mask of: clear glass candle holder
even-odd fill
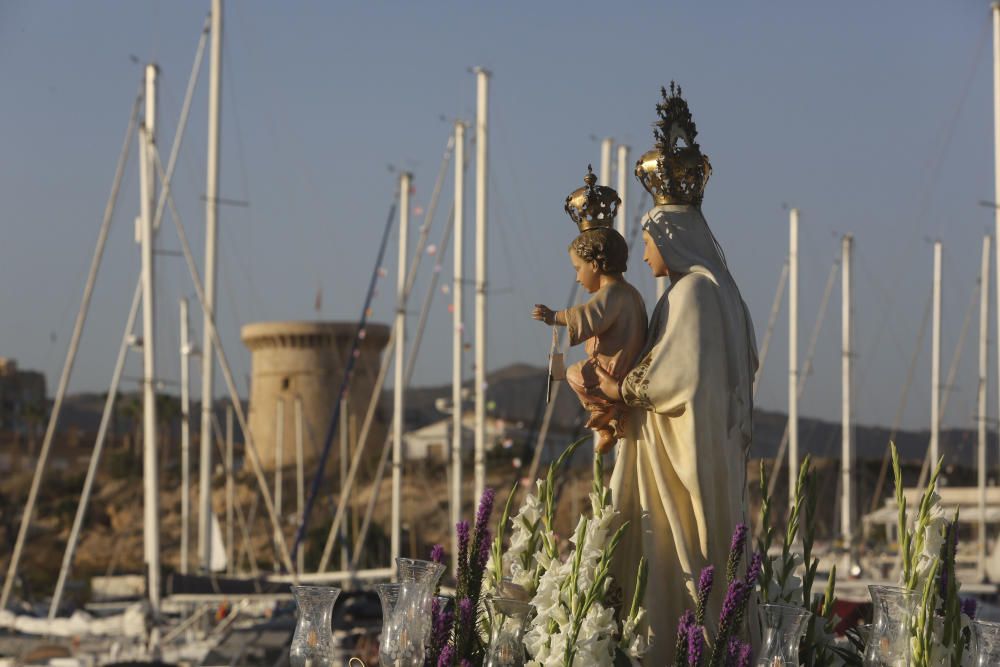
[[[330,667],[334,666],[335,652],[332,633],[332,611],[337,598],[341,591],[337,588],[314,586],[291,586],[297,606],[297,623],[289,651],[289,661],[292,667]]]
[[[526,659],[523,637],[526,631],[528,622],[534,610],[532,605],[515,599],[488,597],[486,601],[486,609],[489,617],[490,629],[489,645],[484,667],[524,667]]]
[[[865,667],[908,667],[911,659],[911,628],[914,621],[914,615],[919,599],[919,593],[896,586],[868,586],[873,605],[873,620],[866,645],[864,660]]]
[[[808,620],[812,614],[802,607],[776,604],[761,604],[758,608],[763,630],[762,644],[756,663],[757,667],[797,667],[799,663],[799,646],[807,627]]]
[[[984,667],[1000,665],[1000,623],[980,620],[975,620],[973,625],[975,644],[975,667]]]

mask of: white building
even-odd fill
[[[452,419],[448,417],[403,434],[403,455],[405,460],[412,461],[432,460],[439,461],[447,460],[451,441]],[[511,447],[517,441],[523,442],[530,434],[522,425],[507,421],[501,418],[487,417],[486,424],[486,450],[491,451],[497,447]],[[463,429],[462,442],[463,456],[471,457],[474,444],[474,435],[475,415],[471,411],[463,414]]]

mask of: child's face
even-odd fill
[[[597,268],[596,263],[592,261],[589,262],[581,258],[574,250],[569,250],[570,259],[576,272],[576,282],[590,293],[596,292],[600,287],[600,273]]]

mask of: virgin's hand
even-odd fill
[[[595,364],[594,369],[599,378],[599,389],[606,399],[612,402],[619,403],[623,402],[620,390],[619,381],[602,368],[599,364]]]
[[[555,312],[550,309],[546,306],[542,304],[535,304],[532,313],[532,318],[543,322],[548,325],[552,325],[554,322]]]

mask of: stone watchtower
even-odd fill
[[[320,453],[334,409],[357,324],[349,322],[321,322],[288,321],[252,323],[242,327],[241,338],[252,354],[252,375],[249,409],[249,426],[264,469],[274,470],[278,401],[284,403],[283,462],[287,467],[295,462],[295,399],[301,398],[304,424],[304,454],[307,461],[314,461]],[[389,326],[368,323],[358,353],[348,396],[348,412],[342,419],[356,414],[359,429],[367,409],[379,365],[379,356],[389,339]],[[338,449],[334,448],[330,461],[336,461]]]

